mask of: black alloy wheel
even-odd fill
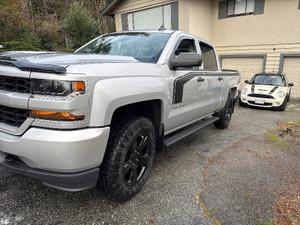
[[[144,133],[144,134],[141,133],[136,136],[133,140],[131,144],[130,148],[126,155],[124,164],[123,169],[123,178],[125,182],[128,186],[134,186],[140,181],[148,167],[150,162],[150,158],[152,146],[149,135],[145,132]]]
[[[227,128],[229,124],[233,114],[235,105],[235,101],[231,93],[229,93],[227,101],[225,105],[221,111],[214,115],[214,116],[218,116],[219,118],[220,119],[215,122],[214,121],[214,126],[218,128],[223,129]]]
[[[126,118],[121,120],[120,124],[115,125],[112,129],[103,162],[100,167],[100,172],[98,186],[103,193],[112,199],[119,202],[123,202],[128,200],[138,193],[144,184],[145,184],[151,170],[156,148],[156,140],[154,126],[152,122],[147,118],[138,116],[131,118]]]
[[[229,103],[225,105],[226,109],[225,114],[225,120],[229,123],[231,119],[234,109],[234,103],[233,98],[230,98],[229,101]]]

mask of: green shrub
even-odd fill
[[[28,46],[32,46],[31,49],[40,49],[41,47],[41,42],[37,35],[33,32],[29,26],[25,24],[20,24],[18,28],[17,35],[15,41],[18,41],[24,43],[21,45]]]
[[[84,8],[82,3],[76,2],[71,5],[71,6],[65,18],[63,23],[62,28],[66,33],[68,38],[71,39],[71,46],[66,46],[69,47],[78,48],[92,39],[99,35],[99,28],[100,26],[98,22],[93,19],[88,11]]]
[[[72,53],[76,50],[72,48],[62,48],[64,49],[59,49],[59,51],[63,52]]]
[[[65,45],[65,37],[64,39],[65,34],[61,31],[61,23],[58,19],[56,15],[49,15],[37,16],[36,23],[34,30],[41,42],[41,49],[52,51],[56,50],[57,48],[64,47]]]
[[[260,219],[258,219],[258,223],[261,225],[274,225],[272,221],[273,220],[265,221],[264,221]]]
[[[36,51],[42,50],[41,49],[31,44],[31,43],[19,41],[12,41],[8,42],[4,42],[3,45],[6,51],[23,51],[27,50]]]

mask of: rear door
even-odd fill
[[[222,72],[218,69],[217,61],[215,52],[213,47],[208,44],[201,41],[199,43],[203,59],[202,63],[203,67],[202,69],[204,74],[203,78],[205,79],[205,84],[204,89],[203,91],[204,95],[202,100],[205,107],[202,108],[202,113],[207,114],[211,113],[219,109],[221,103],[223,99],[222,98],[224,79]]]

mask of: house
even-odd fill
[[[150,29],[157,29],[162,25],[168,29],[175,29],[182,30],[200,37],[209,41],[215,45],[221,61],[223,69],[236,69],[240,71],[242,78],[242,85],[244,80],[249,79],[255,74],[261,72],[283,72],[288,75],[289,80],[295,84],[292,90],[292,98],[300,100],[300,0],[112,0],[102,11],[99,15],[115,16],[116,31]]]

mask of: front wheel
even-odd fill
[[[283,101],[282,105],[278,107],[278,110],[281,111],[285,111],[287,105],[288,99],[287,98]]]
[[[218,119],[215,123],[214,121],[214,126],[218,128],[223,129],[227,128],[229,124],[234,110],[235,102],[235,101],[231,93],[229,93],[227,101],[225,105],[222,110],[215,115],[219,117],[219,121]]]
[[[243,102],[242,101],[239,97],[239,106],[243,107],[247,107],[247,104]]]
[[[125,119],[122,124],[112,132],[108,145],[107,151],[100,169],[99,186],[102,192],[114,200],[121,202],[127,201],[140,191],[140,190],[145,183],[149,175],[152,165],[154,159],[156,142],[155,133],[153,124],[149,119],[142,117],[136,117],[129,119]]]

